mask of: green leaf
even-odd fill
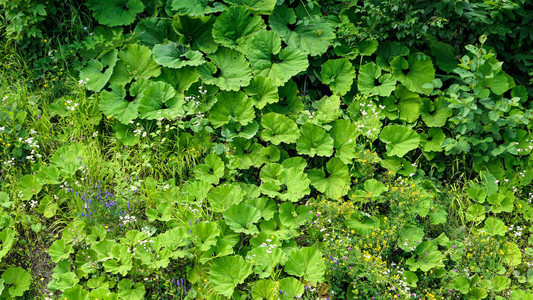
[[[373,62],[371,62],[361,66],[359,71],[358,86],[359,91],[364,94],[371,95],[385,96],[386,97],[391,95],[392,91],[394,91],[396,87],[396,79],[390,74],[382,74],[381,69]]]
[[[226,47],[234,49],[244,53],[246,49],[246,45],[250,38],[255,35],[258,31],[266,28],[264,22],[260,16],[253,14],[250,10],[243,6],[231,6],[230,8],[218,16],[213,26],[212,34],[215,41],[216,42]]]
[[[263,279],[254,282],[251,289],[251,295],[253,299],[275,299],[279,293],[278,294],[277,284],[273,280],[267,279]]]
[[[334,140],[334,146],[336,150],[335,156],[341,159],[343,163],[347,164],[351,163],[353,159],[357,157],[355,151],[356,145],[357,133],[355,124],[349,120],[345,119],[340,119],[332,122],[332,127],[329,132],[331,136]]]
[[[446,107],[446,98],[442,97],[438,97],[435,101],[431,101],[430,99],[426,98],[422,99],[423,103],[421,111],[422,120],[425,122],[428,127],[443,127],[446,123],[447,119],[453,115],[452,110]]]
[[[136,44],[132,44],[127,46],[119,52],[119,57],[126,63],[126,67],[130,73],[136,79],[147,79],[159,76],[161,72],[160,67],[152,58],[152,54],[149,48],[145,46]]]
[[[385,143],[386,143],[387,155],[391,156],[395,156],[402,157],[408,152],[418,147],[420,140],[420,136],[412,129],[406,126],[400,125],[387,125],[382,131],[379,136],[380,140]]]
[[[433,91],[433,87],[432,83],[435,76],[435,71],[430,57],[420,53],[410,54],[407,61],[402,57],[397,57],[391,61],[392,75],[411,91],[428,95]]]
[[[238,91],[241,87],[248,86],[252,77],[252,73],[248,62],[241,53],[231,49],[221,47],[213,54],[207,55],[211,62],[197,67],[197,72],[200,77],[205,83],[218,86],[221,90],[228,91]]]
[[[468,294],[468,293],[470,289],[470,285],[468,279],[462,276],[460,276],[453,279],[452,284],[454,289],[459,291],[462,294]]]
[[[213,13],[220,12],[225,10],[225,6],[221,3],[210,0],[189,0],[185,1],[181,0],[172,0],[171,5],[172,10],[182,14],[193,16],[199,16]],[[212,6],[209,5],[212,4]]]
[[[438,41],[436,38],[432,37],[428,39],[429,41],[429,46],[433,56],[436,58],[436,63],[440,69],[444,70],[447,73],[451,73],[458,65],[458,61],[455,57],[454,49],[451,45]]]
[[[243,202],[240,203],[229,208],[223,213],[226,223],[232,230],[238,233],[253,234],[258,234],[259,232],[256,226],[253,224],[258,222],[261,218],[261,212],[256,208]]]
[[[502,251],[506,254],[502,257],[502,261],[511,267],[515,267],[519,265],[521,263],[522,259],[522,252],[521,248],[516,244],[508,241],[503,245]]]
[[[300,298],[305,291],[305,287],[304,284],[295,278],[291,277],[285,277],[280,280],[279,281],[280,299],[287,300],[292,300],[296,298]]]
[[[138,108],[138,113],[141,118],[151,120],[155,119],[170,118],[176,117],[180,113],[184,113],[181,107],[184,102],[179,102],[171,101],[175,99],[176,93],[173,87],[169,84],[162,82],[155,82],[151,81],[147,86],[140,96]]]
[[[28,290],[32,282],[32,278],[31,273],[20,267],[11,267],[4,272],[1,277],[5,282],[6,285],[10,287],[8,289],[10,297],[19,297],[23,296],[24,292]]]
[[[289,255],[285,263],[284,268],[287,273],[294,276],[301,277],[310,282],[316,284],[323,281],[326,267],[321,252],[314,247],[304,247],[293,251]]]
[[[83,289],[83,287],[79,285],[76,285],[66,289],[65,288],[61,299],[64,299],[89,300],[89,292]]]
[[[255,117],[255,112],[253,108],[253,102],[244,92],[240,91],[236,92],[232,91],[220,91],[216,97],[217,101],[210,111],[209,119],[215,128],[222,126],[230,122],[237,122],[244,126],[252,122]]]
[[[369,196],[373,198],[378,197],[384,192],[388,190],[388,188],[383,183],[378,181],[375,179],[368,179],[370,180],[366,180],[363,186]]]
[[[410,91],[406,89],[403,85],[399,84],[395,91],[395,97],[389,97],[385,102],[386,110],[398,110],[399,114],[398,113],[399,118],[408,122],[408,123],[412,123],[416,121],[420,115],[420,111],[422,104],[420,96],[416,93]],[[396,101],[393,103],[389,102],[394,99]]]
[[[166,18],[154,18],[143,18],[136,26],[134,32],[136,36],[140,43],[152,49],[155,45],[163,43],[168,40],[172,41],[177,40],[177,35],[172,26],[172,19]]]
[[[240,203],[244,199],[245,193],[237,183],[233,183],[229,184],[225,183],[214,188],[210,191],[207,198],[212,210],[216,212],[222,212],[224,211],[233,205]]]
[[[483,205],[478,204],[474,204],[470,206],[469,206],[466,213],[466,220],[470,222],[480,222],[484,220],[485,218],[485,209]]]
[[[220,229],[217,223],[211,222],[209,223],[203,222],[196,225],[196,233],[198,237],[196,241],[199,250],[204,252],[209,250],[213,246],[217,244],[217,237],[221,235]]]
[[[248,86],[243,89],[252,99],[256,108],[261,109],[265,107],[265,105],[277,102],[279,100],[278,87],[273,79],[261,76],[257,76],[252,79],[249,86]]]
[[[288,200],[295,203],[311,192],[309,187],[310,181],[307,176],[303,171],[304,170],[297,167],[284,167],[278,164],[272,164],[272,163],[264,166],[261,171],[260,176],[262,181],[261,188],[262,193],[271,197],[278,197],[282,200]]]
[[[261,30],[249,40],[246,55],[250,62],[254,75],[266,77],[272,79],[278,87],[284,84],[295,75],[306,70],[309,64],[306,54],[299,49],[294,47],[289,47],[281,49],[281,40],[277,33],[272,31]]]
[[[14,203],[14,201],[10,201],[10,198],[8,194],[2,191],[0,191],[0,206],[7,209],[11,207]]]
[[[74,252],[73,247],[69,244],[66,243],[65,240],[61,239],[60,240],[56,240],[50,247],[48,251],[51,258],[53,262],[57,263],[58,262],[65,259],[68,259],[73,252]]]
[[[111,254],[113,258],[105,261],[103,265],[106,271],[115,274],[120,274],[124,276],[133,268],[132,261],[132,254],[128,252],[129,248],[128,246],[121,244],[116,244],[111,250]]]
[[[1,262],[2,258],[6,256],[12,248],[16,240],[16,231],[10,228],[4,228],[0,234],[1,247],[0,254],[0,260]]]
[[[423,151],[427,152],[432,151],[438,152],[442,151],[442,144],[446,138],[445,134],[441,128],[429,128],[427,136],[424,134],[422,139]]]
[[[319,192],[324,193],[328,197],[332,199],[338,199],[347,194],[350,187],[350,177],[347,164],[346,166],[339,158],[331,158],[326,165],[328,175],[321,169],[314,169],[309,172],[308,176],[311,181],[311,183]]]
[[[21,177],[18,182],[19,198],[24,201],[29,200],[35,195],[36,195],[40,192],[42,188],[42,184],[38,181],[36,176],[34,175],[29,175],[29,174]]]
[[[162,66],[170,68],[178,69],[187,66],[198,66],[206,62],[204,59],[201,52],[197,51],[191,51],[184,47],[176,43],[172,42],[164,45],[158,44],[153,49],[153,57],[155,61]]]
[[[414,251],[423,240],[422,240],[425,234],[421,228],[415,227],[405,227],[401,232],[397,242],[398,247],[407,252]]]
[[[315,155],[320,156],[324,156],[328,157],[332,155],[333,151],[333,139],[329,135],[323,128],[313,124],[309,123],[305,123],[301,128],[301,134],[299,138],[296,142],[296,147],[299,154],[304,154],[314,158]]]
[[[115,85],[111,85],[112,91],[104,91],[100,94],[101,100],[99,103],[99,108],[105,115],[114,117],[123,124],[129,124],[133,120],[137,118],[138,112],[139,102],[135,100],[130,102],[125,99],[127,95],[125,88],[122,86]]]
[[[215,262],[211,265],[209,273],[209,280],[213,285],[214,290],[219,293],[219,294],[229,298],[233,293],[234,289],[239,283],[243,283],[246,278],[252,273],[252,265],[244,260],[242,257],[237,255],[238,256],[227,256],[215,259]]]
[[[195,178],[199,180],[213,184],[217,184],[224,174],[224,164],[222,160],[215,153],[211,153],[205,157],[204,163],[198,165],[194,167]]]
[[[332,96],[325,96],[320,100],[313,102],[312,106],[317,110],[314,114],[314,121],[319,124],[329,123],[339,118],[342,114],[340,107],[340,98],[336,94]]]
[[[144,299],[145,292],[145,288],[143,284],[139,282],[138,282],[134,284],[133,283],[130,279],[122,279],[118,284],[118,295],[121,299],[128,300],[140,300]],[[133,289],[132,287],[133,284]]]
[[[316,56],[325,53],[327,49],[332,43],[335,38],[334,30],[331,23],[317,15],[310,16],[308,22],[297,22],[297,16],[294,10],[288,6],[278,5],[274,10],[269,19],[269,25],[283,40],[288,46],[304,51],[312,56]],[[300,6],[301,18],[305,13],[305,9]],[[295,26],[294,30],[290,29]]]
[[[321,76],[321,81],[325,84],[329,86],[333,93],[343,96],[345,94],[349,91],[356,76],[355,69],[349,60],[345,58],[339,59],[331,59],[327,61],[322,65]]]
[[[490,235],[490,236],[501,235],[499,236],[504,236],[507,231],[505,224],[502,220],[492,217],[490,217],[485,220],[484,230],[485,228],[486,233]]]
[[[112,0],[106,1],[94,0],[90,0],[86,3],[88,8],[93,11],[93,16],[100,24],[112,27],[115,26],[130,25],[135,21],[137,14],[143,12],[145,6],[141,0]]]
[[[101,60],[90,60],[85,67],[80,70],[80,79],[85,82],[87,89],[96,92],[100,92],[105,86],[110,79],[117,61],[118,54],[118,50],[113,50],[102,57]]]
[[[275,112],[280,114],[289,115],[296,115],[304,109],[304,105],[298,94],[299,93],[298,88],[295,82],[290,79],[285,85],[278,88],[280,100],[276,103],[270,104],[265,107],[265,113],[270,112]]]
[[[270,15],[276,5],[276,0],[224,0],[227,4],[234,5],[242,5],[247,7],[259,13],[260,14],[266,15]]]
[[[214,22],[215,22],[216,18],[212,16],[204,16],[192,17],[188,15],[175,14],[173,21],[173,26],[178,35],[181,35],[179,40],[181,44],[190,46],[191,50],[198,50],[208,54],[213,53],[217,50],[218,46],[215,42],[211,34]]]
[[[497,275],[490,280],[494,291],[496,292],[500,292],[509,288],[511,281],[511,279],[505,276],[501,276]]]
[[[270,113],[263,116],[261,120],[261,126],[264,128],[261,133],[261,137],[264,141],[268,141],[274,143],[272,144],[278,145],[283,142],[288,144],[293,143],[297,141],[300,135],[300,133],[296,123],[289,118],[280,114],[274,113]]]

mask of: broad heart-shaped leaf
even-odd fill
[[[139,282],[138,282],[134,284],[133,283],[130,279],[122,279],[118,284],[118,294],[121,299],[128,300],[142,300],[145,294],[145,288],[143,284]]]
[[[224,2],[230,5],[240,5],[245,6],[259,13],[260,14],[266,15],[270,15],[276,5],[277,0],[224,0]]]
[[[358,84],[359,91],[364,94],[371,95],[385,96],[386,97],[391,95],[392,91],[394,91],[396,86],[396,79],[390,74],[383,74],[382,76],[381,68],[377,66],[374,62],[370,62],[360,67],[359,73]]]
[[[404,56],[409,55],[410,51],[409,48],[403,45],[399,42],[391,42],[385,41],[380,43],[379,47],[377,50],[376,64],[381,68],[390,72],[391,68],[390,64],[393,59],[399,56]]]
[[[65,240],[61,239],[60,240],[56,240],[50,247],[48,251],[51,258],[53,262],[57,263],[58,262],[65,259],[68,259],[73,252],[74,252],[73,247],[69,244],[66,243]]]
[[[271,112],[275,112],[280,114],[289,115],[295,116],[304,109],[304,105],[302,101],[298,95],[299,93],[298,88],[296,84],[293,80],[289,80],[285,85],[278,88],[280,100],[276,103],[270,104],[265,107],[265,113]]]
[[[212,62],[210,63],[202,65],[197,68],[197,73],[205,83],[218,86],[221,90],[230,91],[238,91],[241,87],[248,86],[252,77],[252,73],[249,64],[242,54],[232,49],[221,47],[213,54],[208,55],[208,57]]]
[[[209,273],[209,280],[213,285],[214,290],[219,293],[219,294],[229,298],[233,293],[234,289],[239,283],[243,283],[246,278],[252,273],[252,265],[244,260],[240,255],[236,255],[234,256],[227,256],[215,259],[215,262],[211,265]]]
[[[201,52],[197,51],[191,51],[184,47],[176,43],[172,42],[164,45],[160,44],[156,45],[153,49],[153,56],[155,61],[159,64],[165,67],[178,69],[187,66],[197,66],[206,63],[204,59]]]
[[[20,178],[18,182],[19,198],[22,200],[30,200],[33,196],[38,194],[41,190],[42,189],[42,185],[39,181],[35,175],[32,175],[28,174],[21,177]]]
[[[485,220],[485,224],[484,227],[485,231],[488,235],[493,236],[497,235],[504,236],[507,230],[505,224],[502,220],[492,217],[490,217]]]
[[[223,184],[216,187],[211,190],[208,195],[207,199],[210,205],[212,210],[216,212],[222,212],[224,211],[233,205],[240,203],[244,199],[245,193],[237,183],[233,183],[229,184]]]
[[[251,295],[253,299],[276,299],[276,298],[279,294],[276,282],[270,279],[260,279],[262,280],[254,281],[251,290]]]
[[[212,0],[171,0],[171,6],[172,10],[182,14],[193,16],[199,16],[219,12],[224,11],[226,7],[222,3],[216,2]]]
[[[0,234],[1,247],[0,252],[0,261],[8,254],[16,240],[15,235],[16,237],[16,233],[13,229],[9,228],[4,228]]]
[[[174,88],[169,84],[162,82],[155,82],[151,81],[147,86],[140,96],[138,110],[140,118],[152,120],[154,119],[169,118],[174,117],[181,113],[184,113],[181,107],[184,103],[173,101],[176,95]]]
[[[415,122],[418,118],[420,114],[420,110],[422,105],[422,101],[420,97],[417,93],[409,91],[404,85],[398,84],[395,92],[394,97],[390,97],[385,100],[384,103],[387,111],[394,111],[398,110],[398,115],[400,119],[411,123]],[[396,112],[392,113],[396,115]]]
[[[425,235],[424,230],[418,227],[410,226],[412,227],[407,227],[402,230],[398,239],[397,244],[401,249],[407,252],[414,251],[417,246],[422,243]]]
[[[392,75],[411,91],[428,95],[433,91],[433,87],[432,83],[435,76],[435,71],[430,57],[420,53],[410,54],[407,61],[402,57],[397,57],[391,61]]]
[[[211,16],[204,16],[192,17],[185,15],[176,14],[173,19],[173,26],[175,30],[180,36],[180,43],[184,45],[189,45],[192,50],[199,50],[208,54],[213,53],[217,50],[218,46],[215,42],[211,34],[213,25],[215,21],[215,17]]]
[[[119,52],[119,57],[126,63],[126,67],[135,79],[148,79],[151,77],[156,77],[160,75],[160,66],[153,60],[151,50],[147,47],[142,45],[136,44],[131,44],[124,49]]]
[[[321,80],[324,84],[328,85],[332,92],[341,96],[345,94],[349,91],[356,76],[355,69],[349,60],[345,58],[338,59],[331,59],[327,61],[322,65],[321,76]]]
[[[255,76],[250,83],[251,84],[243,89],[252,99],[256,108],[260,109],[264,108],[265,105],[277,102],[279,100],[278,87],[273,79],[261,76]]]
[[[256,208],[243,202],[232,206],[226,210],[223,214],[226,224],[234,231],[238,233],[253,234],[259,233],[258,229],[254,224],[261,219],[261,212]]]
[[[250,62],[254,75],[267,77],[275,81],[276,85],[280,86],[287,82],[293,76],[301,72],[306,70],[309,64],[305,53],[296,48],[292,47],[281,49],[281,40],[277,33],[272,31],[261,30],[249,40],[246,55]]]
[[[324,276],[326,267],[321,252],[314,247],[304,247],[293,251],[289,255],[287,261],[285,262],[284,269],[288,274],[299,277],[303,277],[307,281],[316,284],[324,280]]]
[[[113,50],[102,57],[100,61],[98,60],[90,60],[85,67],[80,70],[80,79],[86,83],[87,89],[96,92],[100,92],[104,87],[107,83],[113,73],[114,68],[117,61],[118,54],[118,50]]]
[[[333,27],[328,21],[321,17],[316,15],[310,16],[303,16],[305,9],[300,6],[298,9],[303,12],[300,19],[309,18],[306,22],[297,22],[297,16],[293,9],[284,5],[280,5],[275,8],[269,20],[269,24],[272,29],[277,32],[284,42],[288,45],[308,53],[312,56],[316,56],[325,53],[327,49],[332,43],[335,38]],[[294,30],[290,29],[295,25]]]
[[[126,96],[126,91],[124,87],[116,85],[111,85],[112,91],[103,91],[100,95],[101,99],[99,103],[99,107],[102,112],[107,116],[111,116],[117,119],[123,124],[129,124],[133,120],[137,118],[138,112],[139,102],[136,100],[130,102],[125,100]]]
[[[103,265],[106,271],[115,274],[120,274],[124,276],[131,270],[133,266],[132,261],[132,254],[128,252],[129,248],[128,246],[121,244],[116,244],[111,250],[111,254],[113,258],[105,261]]]
[[[332,155],[333,151],[333,140],[327,132],[323,128],[313,124],[309,123],[305,123],[301,128],[301,134],[299,138],[296,142],[297,150],[299,154],[305,154],[311,157],[318,156],[324,156],[328,157]]]
[[[340,107],[340,98],[336,94],[331,96],[324,96],[321,100],[313,102],[312,106],[317,109],[314,113],[314,121],[319,124],[329,123],[339,118],[342,114]]]
[[[285,300],[290,300],[301,297],[301,295],[305,292],[305,288],[304,284],[295,278],[291,277],[285,277],[279,281],[280,299]]]
[[[443,127],[449,117],[451,117],[453,113],[452,110],[446,107],[446,98],[442,97],[438,97],[435,101],[431,101],[430,99],[426,98],[422,99],[421,117],[425,124],[429,127]]]
[[[347,194],[350,187],[350,177],[347,164],[346,166],[339,158],[334,157],[330,159],[326,165],[328,176],[322,169],[314,169],[309,172],[308,176],[311,181],[311,183],[319,192],[323,193],[328,197],[335,200]]]
[[[151,48],[158,44],[162,44],[168,40],[171,41],[177,40],[177,34],[174,30],[172,26],[172,19],[166,18],[157,18],[143,18],[136,26],[134,31],[135,35],[141,44]]]
[[[408,127],[403,125],[387,125],[380,133],[379,137],[382,142],[386,143],[387,155],[391,156],[395,156],[402,157],[408,152],[418,147],[420,140],[420,136],[412,129]]]
[[[311,192],[309,187],[310,181],[307,176],[303,171],[303,169],[296,167],[288,167],[286,168],[281,165],[272,163],[265,165],[261,171],[261,181],[262,179],[261,190],[262,193],[271,197],[277,197],[282,200],[288,200],[295,203]]]
[[[9,294],[12,298],[23,296],[24,292],[28,290],[32,282],[32,278],[31,273],[20,267],[12,267],[3,272],[1,277],[9,288],[8,287]]]
[[[213,246],[217,244],[217,237],[221,235],[220,227],[214,222],[207,223],[203,222],[196,225],[196,234],[198,238],[194,241],[200,251],[207,251]]]
[[[356,159],[355,147],[356,149],[356,139],[358,136],[357,130],[355,124],[348,120],[344,119],[340,119],[332,122],[332,127],[329,132],[334,141],[334,146],[336,150],[335,156],[341,159],[344,164],[350,164],[355,157]]]
[[[93,11],[93,16],[100,24],[112,27],[115,26],[130,25],[135,21],[136,15],[144,10],[144,3],[140,0],[109,0],[105,1],[97,0],[90,0],[86,3],[88,8]]]
[[[212,34],[215,41],[216,42],[226,47],[238,50],[242,53],[245,53],[247,41],[260,30],[266,28],[263,20],[260,16],[253,14],[250,10],[243,6],[231,6],[230,8],[218,16],[213,26]]]
[[[9,196],[6,192],[0,191],[0,206],[4,208],[8,209],[15,203],[14,201],[10,201],[10,197]],[[43,170],[42,168],[41,170]]]
[[[215,128],[222,126],[230,122],[230,121],[237,122],[244,126],[252,122],[255,116],[252,100],[242,91],[235,92],[233,91],[220,91],[216,97],[217,101],[210,111],[209,119]]]
[[[205,157],[204,163],[198,165],[194,167],[195,178],[199,180],[213,184],[217,184],[224,174],[224,163],[216,153],[211,153]]]
[[[437,66],[443,70],[447,73],[451,73],[458,65],[458,61],[455,57],[454,49],[451,45],[439,41],[434,37],[429,37],[428,40],[432,55],[435,57]]]
[[[262,117],[261,122],[261,126],[264,128],[261,133],[261,137],[264,141],[268,141],[274,143],[272,144],[278,145],[283,142],[288,144],[293,143],[299,138],[300,134],[299,130],[295,122],[289,118],[283,115],[275,113],[268,113]]]
[[[431,128],[428,130],[428,134],[423,136],[423,151],[427,152],[432,151],[433,151],[437,152],[442,151],[442,144],[446,138],[445,134],[441,128]]]

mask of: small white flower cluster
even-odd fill
[[[89,80],[89,78],[85,78],[85,80],[81,79],[78,81],[79,84],[83,86],[86,85]]]
[[[147,133],[144,128],[140,123],[136,123],[136,128],[133,132],[135,136],[139,136],[146,137],[147,135]],[[132,124],[133,124],[133,121],[129,122]]]
[[[272,241],[272,239],[266,239],[265,242],[262,243],[259,247],[261,248],[266,247],[266,251],[268,254],[272,254],[273,250],[279,245],[275,244],[270,244]],[[272,238],[274,238],[273,236]]]
[[[355,124],[358,132],[365,135],[365,136],[370,137],[378,131],[377,127],[371,128],[367,128],[368,124],[365,124],[367,119],[378,119],[380,111],[377,110],[375,104],[371,101],[368,103],[360,103],[360,109],[361,117]],[[382,109],[385,107],[380,105],[379,108]]]
[[[13,156],[11,159],[3,162],[4,166],[6,169],[14,165],[15,158]]]
[[[124,215],[126,216],[120,216],[119,218],[120,220],[124,225],[129,223],[133,223],[137,221],[137,218],[135,216],[131,216],[128,214]]]
[[[0,132],[6,131],[5,130],[5,126],[1,126],[3,127],[0,127]]]
[[[517,148],[517,152],[520,153],[524,151],[529,151],[533,150],[533,139],[526,139],[526,142],[529,142],[529,145],[527,147],[523,148]]]
[[[517,237],[521,237],[522,236],[522,232],[524,228],[523,228],[520,226],[510,225],[508,229],[509,229],[509,233]]]
[[[204,86],[199,86],[199,93],[203,95],[205,95],[207,92],[207,90],[202,87]]]
[[[68,100],[65,102],[66,108],[67,110],[74,111],[79,105],[79,103],[75,102],[72,100]]]
[[[197,97],[195,96],[185,96],[184,99],[187,102],[192,102],[195,108],[198,106],[199,106],[200,103]]]

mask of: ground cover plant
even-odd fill
[[[399,1],[223,0],[187,1],[183,0],[35,1],[1,1],[0,146],[0,288],[1,298],[60,299],[533,299],[532,179],[533,119],[529,20],[533,12],[527,1]]]

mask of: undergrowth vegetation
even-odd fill
[[[532,63],[532,6],[526,1],[469,1],[227,0],[94,0],[80,1],[0,0],[0,57],[0,298],[58,299],[533,299],[533,231],[530,227],[533,216],[533,151]]]

